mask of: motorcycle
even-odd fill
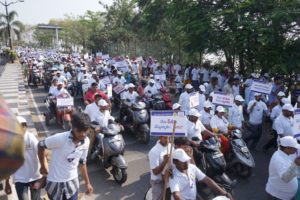
[[[227,168],[230,169],[234,169],[236,173],[240,176],[245,178],[249,177],[252,173],[252,170],[255,166],[255,162],[252,155],[247,146],[245,142],[242,138],[242,134],[240,130],[236,129],[232,131],[229,137],[231,147],[229,151],[225,156],[228,164]]]
[[[62,94],[56,97],[52,96],[48,96],[45,101],[45,105],[47,109],[48,110],[44,113],[46,126],[49,126],[52,119],[56,119],[57,123],[62,125],[62,128],[65,130],[70,130],[71,128],[71,115],[73,111],[73,104],[67,105],[60,105],[60,99],[64,100],[63,101],[67,99],[70,99],[70,101],[73,101],[68,94]]]
[[[234,181],[231,180],[225,172],[226,168],[226,161],[223,154],[220,149],[221,144],[220,143],[215,137],[208,138],[210,139],[205,140],[200,143],[200,153],[198,149],[194,149],[194,157],[196,166],[204,173],[215,181],[220,187],[224,189],[228,192],[232,194],[233,191]],[[203,196],[209,196],[211,192],[206,190],[205,184],[199,182],[200,186],[199,188],[203,188],[204,189],[199,191],[199,194]]]
[[[94,144],[91,150],[91,159],[95,159],[97,156],[101,160],[105,169],[112,167],[111,174],[113,175],[114,179],[118,184],[122,185],[127,179],[127,172],[126,170],[128,166],[124,158],[125,144],[124,140],[120,132],[120,126],[114,122],[110,122],[107,127],[101,129],[101,134],[97,134],[95,138]],[[97,123],[93,122],[91,128],[96,134],[98,126],[99,127]]]
[[[138,139],[143,143],[145,144],[149,143],[150,139],[150,129],[148,124],[149,120],[149,115],[146,109],[146,106],[144,102],[139,101],[134,103],[133,103],[131,107],[125,103],[125,108],[122,109],[126,109],[126,114],[123,116],[120,115],[121,124],[124,126],[125,130],[135,134]]]

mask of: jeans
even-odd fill
[[[78,200],[78,192],[76,192],[71,198],[67,199],[64,193],[62,200]],[[48,198],[51,200],[56,200],[54,199]],[[49,196],[49,195],[48,194],[48,196]]]
[[[252,141],[252,144],[250,146],[251,149],[254,149],[256,146],[258,142],[261,137],[262,133],[262,124],[254,125],[250,124],[250,128],[251,134],[247,137],[245,138],[245,142],[248,143],[250,141]]]
[[[35,181],[32,182],[26,183],[16,182],[15,185],[16,190],[17,194],[19,200],[29,200],[30,198],[29,199],[28,189],[30,189],[31,199],[32,200],[40,200],[40,190],[33,189],[29,186],[35,182]]]

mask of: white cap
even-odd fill
[[[187,84],[185,87],[185,89],[192,89],[194,87],[190,84]]]
[[[65,84],[61,81],[60,81],[56,84],[61,85]]]
[[[98,101],[98,105],[101,106],[108,106],[109,104],[105,101],[107,100],[102,99]]]
[[[253,94],[255,95],[253,96],[261,96],[262,94],[257,92]]]
[[[206,81],[203,85],[206,87],[209,85]]]
[[[228,197],[224,196],[218,196],[212,199],[213,200],[230,200]]]
[[[211,92],[209,95],[209,97],[214,97],[214,92]]]
[[[160,77],[159,76],[155,76],[155,80],[160,80]]]
[[[128,86],[128,88],[134,88],[136,86],[132,83],[129,83]]]
[[[180,107],[182,106],[178,103],[174,103],[172,107],[173,110],[175,110],[179,108]]]
[[[124,84],[126,85],[124,86],[125,90],[128,90],[128,84]]]
[[[83,71],[87,69],[85,67],[81,67],[81,68],[79,69]]]
[[[244,100],[242,96],[241,95],[237,95],[235,98],[236,102],[237,101],[243,102]]]
[[[94,71],[93,70],[92,75],[97,75],[97,73],[98,72]]]
[[[208,101],[205,101],[203,105],[205,109],[206,108],[212,108],[212,104]]]
[[[216,109],[216,111],[221,112],[225,112],[225,110],[223,106],[218,106]]]
[[[282,97],[286,96],[285,95],[285,93],[281,91],[279,92],[278,92],[277,96]]]
[[[268,73],[264,73],[264,75],[263,76],[267,78],[269,78],[270,77]]]
[[[16,117],[18,121],[20,124],[24,123],[28,123],[27,122],[25,118],[21,116],[18,116]]]
[[[57,71],[56,73],[61,73],[61,71]]]
[[[179,148],[180,149],[176,149],[173,154],[173,159],[176,159],[180,161],[181,162],[187,162],[191,159],[186,153],[183,149]]]
[[[153,83],[154,85],[155,81],[156,80],[151,79],[147,82],[149,83]]]
[[[199,112],[197,111],[199,110],[197,110],[195,108],[191,109],[188,113],[189,117],[190,116],[200,117],[201,116]]]
[[[290,104],[285,104],[282,108],[282,110],[286,110],[292,112],[294,112],[294,107]]]
[[[205,86],[204,85],[200,85],[199,87],[200,91],[205,92],[206,90]]]
[[[298,149],[300,149],[300,145],[298,143],[296,139],[291,136],[286,136],[279,139],[281,140],[279,142],[280,146],[286,147],[290,147]]]
[[[149,77],[152,78],[155,76],[152,74],[150,74]]]
[[[255,78],[256,76],[256,74],[255,73],[251,73],[251,77]]]
[[[118,76],[119,75],[122,75],[122,72],[121,71],[117,71]]]

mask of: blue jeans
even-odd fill
[[[32,182],[26,183],[16,182],[15,185],[16,190],[17,194],[19,200],[28,200],[30,199],[29,196],[28,191],[30,188],[31,198],[31,200],[40,200],[40,190],[33,189],[29,186],[35,182],[35,181]]]

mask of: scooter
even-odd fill
[[[114,122],[110,122],[107,127],[100,129],[102,134],[97,134],[95,138],[94,144],[91,151],[91,159],[95,159],[97,156],[101,160],[105,169],[112,167],[111,174],[113,175],[114,179],[118,184],[122,185],[127,179],[127,172],[126,170],[128,166],[124,158],[125,144],[124,140],[121,134],[120,135],[121,130],[118,124]],[[98,126],[97,123],[93,122],[91,126],[92,129],[96,134]]]
[[[236,129],[232,131],[229,138],[230,140],[230,145],[231,147],[229,151],[225,156],[228,164],[227,168],[230,170],[233,169],[237,174],[238,175],[245,178],[249,177],[252,173],[252,170],[255,166],[255,162],[252,155],[247,146],[245,142],[242,138],[242,134],[240,130]]]
[[[145,144],[149,143],[150,139],[150,129],[148,124],[149,120],[149,115],[146,108],[146,104],[143,102],[139,101],[134,103],[133,103],[131,107],[125,103],[126,104],[122,106],[126,106],[126,111],[127,115],[123,116],[120,115],[121,124],[125,127],[125,131],[130,131],[131,133],[135,133],[136,137],[143,143]]]
[[[233,191],[234,181],[231,180],[225,172],[226,168],[226,161],[223,154],[220,149],[221,144],[220,143],[215,137],[210,137],[209,139],[205,140],[200,143],[200,149],[194,149],[194,157],[197,168],[198,167],[208,176],[214,180],[219,186],[227,191],[227,192],[232,193]],[[202,185],[198,188],[202,188],[204,189],[199,191],[199,192],[201,196],[209,196],[210,191],[205,190],[205,184],[201,183],[198,184]]]
[[[61,125],[64,130],[70,130],[71,128],[71,117],[73,110],[73,106],[61,106],[57,104],[60,98],[65,99],[69,97],[64,96],[64,94],[61,95],[57,97],[52,96],[48,96],[45,100],[45,106],[46,104],[47,111],[44,113],[46,126],[49,126],[52,119],[56,119],[57,123]]]

